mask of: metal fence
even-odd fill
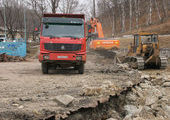
[[[0,42],[0,54],[3,54],[4,53],[8,55],[15,56],[25,57],[26,55],[26,42],[22,39],[18,39],[20,40],[16,40],[12,42]]]

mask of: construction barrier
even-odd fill
[[[11,56],[16,56],[25,57],[26,55],[26,42],[24,41],[25,42],[19,41],[17,42],[0,42],[0,54],[4,54],[4,53]]]

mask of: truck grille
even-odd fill
[[[45,43],[44,46],[45,49],[51,51],[77,51],[81,50],[81,44],[66,44],[52,43]]]

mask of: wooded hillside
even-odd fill
[[[168,28],[169,30],[170,28],[170,0],[103,0],[98,2],[98,16],[103,25],[105,34],[108,36],[122,34],[134,32],[143,30],[146,31],[153,31],[157,32],[161,34],[169,34]]]

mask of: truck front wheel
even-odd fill
[[[78,69],[79,74],[84,74],[84,63],[81,63]]]
[[[44,74],[48,74],[48,64],[47,63],[43,63],[41,64],[42,70],[43,75]]]

